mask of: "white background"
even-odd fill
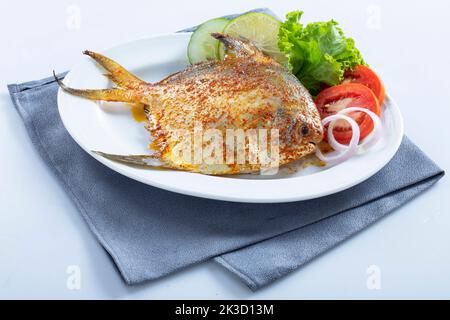
[[[273,1],[172,1],[109,1],[67,0],[16,1],[0,1],[1,58],[0,64],[0,298],[116,298],[120,299],[211,298],[259,299],[282,298],[450,298],[450,184],[447,177],[427,192],[380,222],[299,270],[263,290],[253,293],[226,271],[213,263],[198,265],[158,281],[129,288],[124,284],[110,259],[94,238],[74,206],[30,143],[26,131],[7,94],[6,84],[48,77],[53,69],[60,71],[68,70],[84,49],[100,50],[134,39],[178,30],[217,16],[245,11],[257,7],[269,7],[280,16],[293,9],[305,10],[305,21],[334,19],[340,22],[347,34],[355,39],[366,60],[382,76],[388,91],[402,108],[407,135],[444,169],[450,169],[450,107],[448,103],[450,64],[450,2],[443,0],[413,1],[409,0]],[[70,264],[81,267],[81,290],[68,290],[66,269]],[[381,290],[367,289],[367,270],[373,264],[381,269]],[[80,9],[79,29],[71,18]]]

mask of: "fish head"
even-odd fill
[[[318,145],[323,139],[323,128],[319,114],[317,114],[306,116],[302,114],[297,115],[295,123],[291,132],[294,144],[300,146],[308,144]]]

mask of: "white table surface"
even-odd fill
[[[73,204],[31,144],[24,127],[7,94],[6,84],[48,77],[52,70],[66,71],[86,48],[99,51],[128,40],[175,31],[213,17],[264,6],[272,8],[280,16],[293,9],[304,9],[306,21],[333,19],[340,21],[347,34],[354,37],[365,58],[382,77],[389,92],[397,101],[403,112],[407,135],[444,169],[450,169],[450,107],[446,96],[450,91],[450,40],[450,2],[443,0],[415,1],[367,0],[321,1],[203,1],[106,1],[71,0],[55,1],[0,1],[0,23],[2,47],[0,55],[0,146],[0,298],[129,299],[209,298],[213,299],[394,298],[450,298],[450,183],[447,176],[427,192],[370,228],[304,267],[263,290],[253,293],[233,276],[214,263],[204,263],[157,281],[133,287],[124,284],[110,259],[91,233]],[[66,269],[71,265],[80,266],[82,287],[78,290],[68,290]],[[372,264],[379,268],[381,289],[376,290],[367,289],[368,269]]]

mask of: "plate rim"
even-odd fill
[[[386,93],[386,98],[391,103],[390,108],[395,116],[395,124],[399,133],[394,142],[392,150],[386,157],[385,162],[374,167],[367,174],[359,176],[350,183],[311,194],[300,194],[283,197],[279,195],[275,197],[265,196],[244,197],[237,195],[225,195],[214,192],[208,192],[208,190],[198,191],[178,187],[171,184],[166,184],[156,180],[149,180],[148,177],[144,177],[129,169],[130,167],[123,164],[116,163],[102,157],[92,152],[83,142],[78,139],[76,134],[66,122],[67,120],[64,116],[61,105],[64,103],[64,96],[70,96],[59,88],[57,97],[58,109],[59,114],[65,128],[78,145],[91,156],[102,164],[124,176],[148,185],[170,191],[190,196],[223,201],[246,203],[285,203],[301,201],[318,198],[340,192],[359,184],[368,179],[378,172],[386,165],[390,162],[397,152],[403,139],[404,133],[404,124],[402,115],[397,104],[391,96]],[[261,185],[265,184],[272,185],[280,181],[290,181],[304,178],[309,176],[303,176],[290,178],[261,180],[255,179],[233,179],[229,177],[224,177],[210,176],[192,173],[185,173],[191,175],[196,175],[200,179],[230,179],[249,186],[257,184]],[[120,48],[120,47],[129,46],[137,42],[146,41],[151,41],[152,39],[164,37],[185,37],[191,34],[190,32],[178,32],[172,33],[159,34],[122,43],[101,51],[106,52]],[[80,61],[72,67],[65,77],[64,81],[70,81],[72,71],[86,62]],[[316,174],[322,173],[327,171],[323,171]]]

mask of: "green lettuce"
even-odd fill
[[[354,39],[346,37],[336,21],[332,20],[327,22],[316,22],[303,26],[299,21],[303,13],[302,11],[295,11],[287,14],[285,22],[281,24],[278,39],[278,45],[280,50],[286,54],[288,60],[287,65],[291,72],[295,74],[305,87],[314,95],[318,94],[325,84],[331,86],[336,85],[342,82],[346,70],[351,69],[358,65],[366,65],[359,51],[355,46]]]

